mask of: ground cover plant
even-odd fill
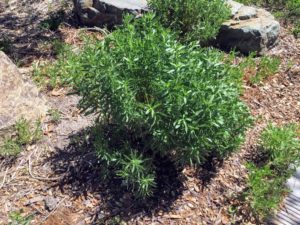
[[[281,62],[280,58],[279,58],[275,56],[270,56],[264,55],[266,56],[256,57],[256,53],[252,53],[242,59],[237,65],[237,66],[243,75],[244,79],[252,85],[256,85],[260,84],[269,77],[276,74],[279,70],[279,67]],[[231,53],[234,58],[235,54],[233,51],[232,53]]]
[[[262,164],[258,166],[253,164],[248,164],[249,174],[248,184],[249,188],[248,199],[250,202],[251,207],[260,220],[266,219],[269,215],[271,215],[274,209],[277,209],[284,195],[288,191],[285,185],[287,180],[295,171],[297,166],[299,166],[300,152],[299,125],[291,124],[281,126],[277,126],[270,124],[263,132],[261,136],[260,149],[266,159]]]
[[[32,220],[34,216],[33,215],[23,216],[22,213],[23,213],[21,209],[20,211],[15,211],[10,213],[9,218],[10,216],[10,221],[8,225],[30,225]]]
[[[201,45],[206,45],[210,41],[217,35],[220,27],[223,22],[230,17],[230,10],[222,0],[154,0],[150,0],[149,3],[150,7],[154,10],[157,16],[164,25],[180,33],[183,40],[188,41],[200,41]]]
[[[177,164],[203,164],[210,155],[222,158],[234,150],[238,148],[243,138],[245,129],[250,125],[251,121],[247,107],[239,100],[239,83],[235,74],[221,59],[220,54],[208,49],[200,49],[196,43],[185,45],[178,42],[175,34],[161,25],[155,18],[154,14],[149,14],[138,20],[132,21],[132,17],[128,16],[124,18],[124,25],[111,34],[103,41],[97,41],[89,40],[79,54],[67,54],[63,63],[58,63],[62,77],[73,85],[76,92],[81,96],[80,106],[87,114],[92,113],[98,115],[99,128],[96,137],[95,146],[99,156],[115,174],[123,180],[125,185],[141,196],[150,196],[156,184],[153,162],[155,155],[170,156]]]
[[[43,135],[41,127],[41,123],[38,119],[33,126],[27,119],[21,118],[21,119],[17,121],[14,127],[14,132],[13,132],[11,137],[7,137],[0,146],[0,156],[15,156],[21,152],[22,151],[22,147],[26,145],[31,144],[41,139],[42,135]]]

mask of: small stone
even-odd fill
[[[59,199],[50,196],[46,196],[48,197],[45,197],[44,202],[45,202],[45,206],[46,210],[51,211],[53,211],[56,207],[59,201],[57,200]]]

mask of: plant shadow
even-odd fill
[[[52,50],[46,46],[55,40],[63,40],[63,34],[59,28],[62,23],[66,23],[72,27],[76,27],[79,22],[71,11],[64,12],[63,10],[57,10],[52,12],[46,13],[43,10],[39,11],[34,8],[37,3],[33,4],[29,2],[21,2],[17,4],[25,4],[21,6],[16,5],[17,9],[22,8],[24,11],[13,11],[4,9],[2,13],[0,11],[0,50],[5,52],[18,66],[25,66],[31,63],[36,59],[53,57],[54,55]]]
[[[207,158],[206,162],[196,169],[196,173],[197,177],[199,180],[202,188],[204,188],[208,186],[213,179],[217,176],[218,172],[219,169],[222,168],[224,161],[224,159],[222,159],[216,156],[212,155],[211,155]]]
[[[69,137],[71,141],[69,145],[62,149],[56,149],[55,153],[46,160],[51,164],[53,172],[57,175],[63,178],[53,186],[59,187],[60,191],[74,198],[85,196],[91,194],[102,200],[93,218],[95,218],[95,223],[99,224],[106,223],[113,217],[117,217],[124,221],[128,221],[140,215],[154,215],[161,211],[166,212],[172,210],[172,203],[183,194],[184,187],[183,183],[185,179],[181,172],[183,168],[179,168],[167,157],[163,157],[157,156],[155,162],[157,180],[157,186],[152,197],[145,200],[136,199],[132,193],[126,189],[121,180],[114,176],[102,166],[102,162],[98,159],[93,146],[93,137],[88,137],[91,132],[90,128],[81,131]],[[104,215],[103,212],[109,213]]]

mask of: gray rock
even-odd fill
[[[139,15],[143,12],[148,11],[147,4],[147,0],[86,0],[73,0],[74,2],[75,10],[81,21],[84,25],[101,27],[105,25],[109,27],[123,23],[122,22],[122,17],[124,13],[130,13],[134,15]]]
[[[231,13],[232,17],[238,12],[243,5],[243,4],[236,2],[232,0],[227,0],[225,1],[230,8],[231,9]]]
[[[45,206],[46,210],[51,211],[52,211],[56,208],[58,203],[59,203],[59,199],[57,198],[55,198],[51,196],[46,196],[44,199]]]
[[[236,20],[246,20],[257,17],[257,9],[253,7],[246,6],[242,6],[237,12],[234,16],[233,18]]]
[[[45,100],[41,97],[37,88],[37,87],[30,83],[23,80],[21,75],[18,69],[14,64],[4,53],[0,51],[0,91],[1,89],[0,98],[0,145],[4,138],[10,135],[13,129],[15,122],[21,118],[24,118],[30,121],[34,121],[38,119],[42,116],[46,115],[47,109]]]
[[[239,7],[235,6],[234,14],[231,19],[223,23],[217,38],[217,42],[220,47],[224,49],[229,50],[234,48],[239,51],[243,53],[247,54],[251,52],[255,52],[259,54],[264,54],[268,48],[272,47],[276,42],[279,35],[280,25],[270,13],[263,9],[254,8],[254,7],[243,6]],[[240,2],[236,5],[240,6]],[[239,9],[236,11],[237,7]]]

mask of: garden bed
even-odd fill
[[[269,121],[281,124],[300,121],[300,40],[295,38],[290,32],[289,27],[284,27],[281,32],[278,45],[267,54],[281,58],[281,65],[278,73],[266,79],[262,85],[250,85],[245,81],[242,99],[249,106],[252,115],[256,118],[254,126],[247,131],[246,141],[240,150],[222,161],[213,158],[202,166],[196,169],[191,167],[177,168],[167,159],[159,158],[157,163],[158,173],[158,187],[153,197],[145,202],[137,202],[132,194],[120,188],[121,182],[117,179],[108,179],[104,182],[100,177],[100,166],[90,142],[89,130],[92,125],[93,118],[83,116],[77,106],[79,97],[66,95],[70,89],[63,87],[52,90],[43,90],[50,107],[57,109],[60,113],[59,121],[53,121],[53,114],[46,117],[43,129],[45,136],[41,141],[29,146],[12,162],[6,159],[0,159],[0,188],[0,202],[2,210],[0,212],[0,224],[7,224],[10,212],[23,209],[22,215],[28,215],[33,214],[33,224],[108,224],[214,224],[257,224],[247,205],[241,198],[246,189],[247,170],[245,166],[246,162],[254,159],[257,154],[257,141],[260,133],[266,126]],[[37,46],[36,50],[44,54],[34,54],[28,49],[22,51],[22,44],[30,44],[32,39],[24,39],[19,42],[11,42],[14,49],[9,55],[15,55],[25,68],[21,68],[26,78],[31,80],[32,72],[31,65],[54,56],[52,50],[46,51]],[[60,36],[68,43],[81,45],[78,29],[67,23],[57,31],[42,33],[49,37]],[[14,33],[23,26],[8,26],[0,31],[0,35]],[[101,39],[102,35],[96,34]]]

